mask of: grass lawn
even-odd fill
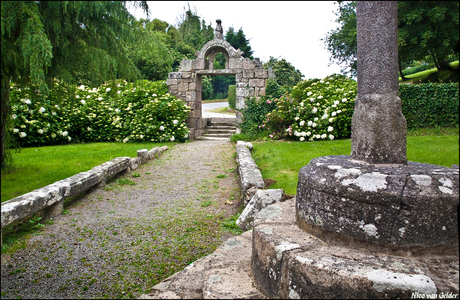
[[[411,82],[414,80],[421,80],[428,76],[432,73],[438,72],[437,68],[433,68],[431,69],[425,70],[421,72],[416,73],[405,76],[408,80],[404,81],[405,82]],[[459,61],[456,61],[449,63],[449,65],[454,68],[458,67],[459,65]],[[402,80],[401,77],[399,77],[399,81],[401,84]]]
[[[271,189],[283,188],[286,193],[292,195],[296,194],[297,183],[298,179],[298,171],[313,158],[321,156],[336,155],[350,155],[351,151],[351,139],[344,140],[325,141],[307,142],[285,141],[253,142],[254,147],[252,151],[252,155],[261,172],[264,179],[271,179],[277,182],[269,187]],[[408,133],[407,142],[407,156],[409,161],[434,164],[449,167],[453,164],[459,164],[459,142],[458,129],[428,129],[412,131]]]
[[[73,144],[58,146],[53,146],[22,148],[19,153],[12,149],[13,165],[9,169],[1,171],[1,202],[5,201],[48,185],[60,180],[70,177],[81,172],[87,171],[94,167],[112,159],[122,156],[137,157],[137,150],[146,149],[150,150],[155,147],[165,145],[172,146],[178,143],[166,142],[164,143],[101,143]]]

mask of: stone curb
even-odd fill
[[[137,157],[132,158],[128,157],[118,157],[93,168],[88,171],[79,173],[70,177],[4,202],[1,206],[1,228],[23,219],[33,214],[42,211],[42,218],[50,218],[62,213],[63,207],[63,202],[66,197],[73,197],[87,190],[96,185],[105,183],[107,179],[125,170],[129,172],[137,168],[141,165],[154,158],[161,153],[167,150],[167,146],[157,147],[150,150],[144,149],[137,151]]]
[[[263,189],[265,188],[264,182],[261,173],[251,155],[250,150],[252,146],[251,142],[237,141],[236,150],[237,155],[236,159],[239,176],[240,177],[239,181],[241,193],[245,204],[252,198],[247,195],[248,190],[252,188]]]

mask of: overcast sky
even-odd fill
[[[334,73],[339,73],[340,67],[335,63],[328,67],[329,61],[329,55],[324,44],[320,39],[325,38],[327,31],[337,28],[338,24],[334,22],[336,18],[334,12],[338,10],[338,5],[331,1],[217,1],[148,1],[150,11],[149,20],[156,18],[175,26],[181,15],[185,12],[184,8],[189,4],[192,11],[197,13],[206,24],[216,28],[216,19],[221,19],[224,35],[229,27],[233,27],[236,33],[241,27],[253,51],[253,56],[260,58],[264,63],[272,56],[276,58],[284,58],[305,75],[304,79],[315,78],[323,78]],[[145,13],[128,5],[129,11],[137,18],[147,18]]]

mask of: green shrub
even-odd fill
[[[407,85],[400,85],[399,87],[402,104],[402,110],[407,122],[408,129],[413,129],[427,127],[456,127],[459,123],[459,82],[455,83],[427,83]]]
[[[262,97],[259,101],[254,97],[246,99],[246,108],[240,111],[243,113],[243,121],[239,125],[243,133],[249,136],[258,136],[262,133],[266,132],[262,125],[268,113],[272,111],[276,106],[275,102],[270,100],[266,97]]]
[[[10,93],[12,125],[9,129],[13,138],[17,140],[20,146],[39,146],[77,142],[112,141],[122,142],[135,141],[184,141],[188,136],[189,131],[185,123],[189,110],[183,101],[169,94],[167,86],[163,81],[152,82],[143,80],[131,83],[121,80],[114,80],[92,89],[83,85],[78,87],[57,82],[47,98],[41,95],[39,91],[30,88],[22,89],[13,86]]]
[[[427,70],[432,68],[435,67],[435,64],[433,63],[429,64],[424,64],[412,67],[408,69],[403,70],[402,72],[405,76],[413,74]]]
[[[270,138],[276,138],[289,137],[303,141],[307,140],[311,141],[316,140],[340,138],[349,137],[351,133],[351,122],[356,94],[356,82],[343,75],[334,74],[321,80],[315,79],[299,82],[292,90],[291,95],[286,95],[273,100],[276,104],[276,109],[268,114],[266,119],[261,127],[269,131]]]
[[[213,88],[211,78],[207,76],[203,76],[202,79],[202,100],[208,100],[212,98],[213,92]]]
[[[236,85],[229,85],[228,90],[228,99],[229,107],[234,110],[236,109]]]

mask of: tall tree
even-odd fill
[[[100,1],[1,1],[1,10],[2,47],[1,60],[1,164],[2,168],[6,166],[8,155],[6,140],[8,141],[6,128],[9,112],[9,88],[11,80],[22,86],[32,85],[37,86],[42,93],[46,94],[53,78],[62,79],[68,82],[86,82],[97,85],[108,79],[119,77],[127,79],[134,79],[139,76],[139,72],[127,55],[122,44],[122,40],[128,40],[133,38],[130,22],[135,18],[126,10],[127,1],[104,2]],[[145,0],[134,4],[140,6],[148,13],[148,6]]]
[[[442,69],[442,62],[451,54],[458,54],[459,32],[459,1],[398,1],[398,45],[400,66],[402,61],[420,60],[428,56],[432,57],[438,69]],[[338,1],[339,8],[336,13],[338,17],[336,21],[340,26],[336,29],[328,32],[324,41],[327,49],[331,54],[331,61],[334,60],[344,67],[341,72],[356,75],[357,66],[356,61],[357,46],[356,33],[356,1]]]
[[[252,60],[254,59],[253,55],[253,51],[249,43],[249,41],[246,37],[241,27],[237,33],[234,32],[234,28],[230,26],[225,35],[225,40],[232,45],[235,49],[239,49],[243,51],[244,51],[243,57],[249,58]]]
[[[168,23],[157,19],[151,21],[143,19],[138,21],[134,20],[132,23],[136,33],[135,42],[126,43],[125,47],[129,57],[140,71],[143,78],[154,81],[167,79],[168,73],[172,71],[174,60],[177,55],[175,52],[171,38],[166,31],[169,25]]]
[[[272,57],[270,57],[269,61],[264,64],[264,69],[271,68],[274,72],[276,77],[276,81],[280,86],[287,87],[294,87],[297,83],[301,81],[304,75],[290,63],[283,58],[279,59]]]
[[[326,43],[326,48],[331,55],[330,61],[336,61],[341,68],[341,72],[345,74],[349,73],[353,76],[356,76],[357,64],[356,60],[357,58],[357,43],[356,20],[356,1],[338,1],[339,6],[338,11],[334,13],[338,17],[335,22],[339,23],[339,28],[328,32],[326,38],[322,40]]]
[[[197,15],[196,8],[193,12],[189,6],[187,10],[181,15],[178,21],[177,27],[179,32],[181,41],[191,46],[196,50],[201,49],[204,44],[208,41],[214,39],[214,31],[210,24],[206,26],[204,20],[199,21],[202,18]]]

